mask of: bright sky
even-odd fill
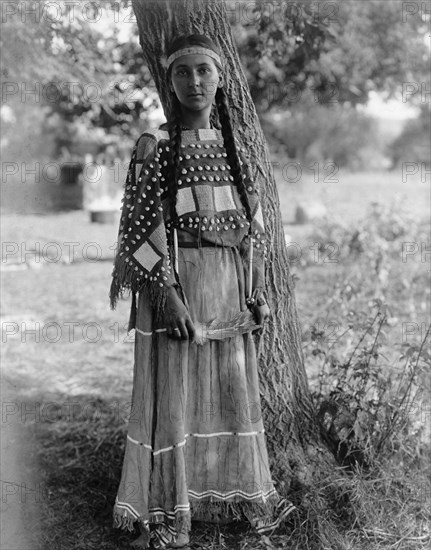
[[[381,96],[375,92],[371,92],[369,95],[369,101],[364,110],[368,115],[378,118],[390,118],[396,120],[405,120],[409,118],[414,118],[418,113],[418,109],[409,105],[408,103],[404,103],[400,100],[392,99],[394,100],[384,101]]]

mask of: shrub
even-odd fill
[[[347,355],[335,352],[333,344],[322,345],[322,336],[317,329],[311,332],[311,354],[322,358],[318,381],[313,393],[318,410],[318,416],[324,429],[325,438],[341,463],[370,465],[378,458],[388,453],[392,454],[401,450],[408,453],[417,451],[417,439],[424,435],[425,425],[417,415],[422,405],[421,380],[425,375],[425,368],[430,365],[431,356],[425,344],[430,332],[430,327],[421,343],[401,343],[398,364],[395,368],[391,368],[382,350],[385,342],[384,328],[387,324],[387,313],[384,305],[377,300],[374,304],[378,311],[369,320],[352,351]]]

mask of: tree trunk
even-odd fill
[[[172,38],[180,34],[202,33],[210,37],[221,49],[226,60],[225,81],[235,131],[240,142],[245,144],[256,164],[255,169],[261,180],[261,197],[269,248],[267,267],[267,285],[272,317],[265,330],[260,345],[260,385],[268,447],[274,475],[282,492],[288,494],[293,489],[312,487],[314,481],[327,474],[333,466],[332,458],[322,443],[307,381],[301,343],[301,333],[298,321],[294,293],[294,285],[289,269],[278,194],[267,146],[233,40],[224,0],[162,0],[158,1],[132,0],[139,28],[140,40],[144,56],[155,82],[165,113],[169,115],[168,92],[163,64],[167,48]]]

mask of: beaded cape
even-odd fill
[[[170,145],[169,133],[164,125],[157,130],[143,133],[134,146],[125,185],[117,248],[110,294],[111,306],[115,309],[116,302],[126,289],[135,292],[146,290],[153,306],[160,312],[163,308],[167,289],[179,281],[173,265],[173,227],[177,228],[179,235],[186,233],[193,236],[200,245],[239,246],[246,266],[250,235],[254,240],[253,287],[264,288],[264,263],[266,248],[263,217],[259,197],[259,177],[262,173],[254,169],[244,150],[239,148],[244,182],[252,217],[250,223],[230,172],[221,131],[214,129],[189,130],[181,132],[180,169],[176,206],[178,218],[174,224],[171,219],[168,192],[167,169],[169,165]]]

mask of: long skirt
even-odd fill
[[[211,517],[219,511],[237,516],[262,515],[269,513],[279,499],[270,474],[261,411],[255,343],[252,333],[200,344],[168,338],[164,327],[156,325],[145,295],[140,294],[138,301],[132,405],[121,479],[114,510],[115,525],[130,529],[137,520],[147,531],[156,527],[165,531],[165,540],[174,540],[178,531],[190,528],[191,519]],[[244,268],[238,249],[234,247],[179,248],[179,277],[187,300],[191,319],[204,325],[216,318],[226,320],[246,309]]]

